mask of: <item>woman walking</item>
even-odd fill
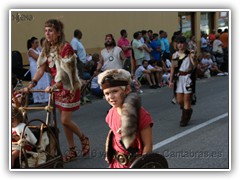
[[[175,52],[172,56],[172,64],[170,78],[169,87],[172,88],[174,87],[175,97],[177,102],[182,110],[182,115],[180,123],[180,126],[187,126],[189,121],[190,121],[193,110],[192,110],[191,106],[193,102],[192,99],[195,92],[195,71],[197,64],[196,60],[195,59],[195,53],[192,49],[190,52],[187,49],[186,38],[183,36],[181,36],[177,38],[177,45],[178,51]]]
[[[65,41],[65,37],[63,29],[63,23],[60,21],[55,19],[51,19],[46,21],[44,29],[45,29],[45,36],[46,40],[44,42],[42,51],[38,59],[38,68],[36,73],[33,78],[28,87],[24,88],[24,91],[27,92],[35,86],[43,75],[46,70],[48,70],[52,77],[52,81],[51,85],[45,89],[45,92],[50,92],[56,89],[59,89],[59,91],[55,92],[55,103],[56,107],[60,110],[61,123],[62,123],[69,147],[69,151],[63,159],[66,162],[70,161],[77,158],[77,153],[75,143],[73,137],[74,134],[78,136],[82,146],[82,155],[83,157],[89,154],[90,151],[89,140],[80,130],[80,129],[76,123],[72,121],[72,112],[79,109],[80,105],[80,93],[81,83],[78,76],[77,72],[76,61],[76,56],[73,49],[70,44]]]

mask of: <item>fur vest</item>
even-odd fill
[[[75,92],[76,90],[81,88],[81,82],[78,76],[77,63],[76,58],[77,58],[76,54],[72,54],[74,55],[67,57],[69,58],[62,58],[62,56],[51,53],[49,57],[41,56],[43,55],[41,53],[40,55],[37,62],[39,68],[42,64],[43,64],[47,62],[48,58],[49,58],[53,61],[49,63],[49,66],[50,68],[54,66],[55,64],[56,70],[56,75],[54,78],[55,83],[60,82],[63,84],[63,88],[72,92]],[[65,46],[62,51],[64,51]]]

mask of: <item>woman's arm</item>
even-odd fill
[[[103,57],[100,55],[99,59],[96,70],[95,69],[94,75],[97,76],[101,70],[101,69],[103,65]]]
[[[173,61],[174,61],[172,56],[172,60],[171,62],[172,66],[171,67],[170,74],[169,87],[172,88],[173,88],[173,79],[175,68],[175,63]]]
[[[141,130],[140,134],[143,144],[143,150],[142,155],[146,154],[147,153],[151,153],[152,151],[153,144],[152,143],[152,127],[151,129],[150,125],[145,128]]]
[[[120,51],[120,57],[122,61],[123,59],[123,62],[126,58],[123,51]]]
[[[32,50],[31,49],[28,53],[29,56],[33,58],[33,59],[37,61],[37,60],[39,56],[39,55]]]
[[[190,53],[189,57],[190,57],[191,62],[195,68],[197,65],[197,60],[196,62],[195,52],[192,50]]]
[[[43,64],[37,69],[36,73],[33,78],[29,85],[27,86],[27,90],[25,90],[23,91],[28,91],[28,90],[34,88],[32,87],[36,86],[38,81],[40,80],[44,73],[47,67],[47,64],[45,63]]]

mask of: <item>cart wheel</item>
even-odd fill
[[[55,162],[53,166],[53,168],[57,168],[60,169],[64,168],[63,163],[62,161],[57,161],[59,162]]]

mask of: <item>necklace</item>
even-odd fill
[[[56,46],[55,48],[51,48],[50,50],[50,54],[48,58],[49,65],[49,69],[50,68],[54,67],[56,59],[57,59],[57,55]]]
[[[110,54],[108,58],[110,60],[108,61],[113,61],[114,59],[114,55],[113,57],[114,51],[114,47],[109,53],[109,50],[107,50],[109,54]]]

